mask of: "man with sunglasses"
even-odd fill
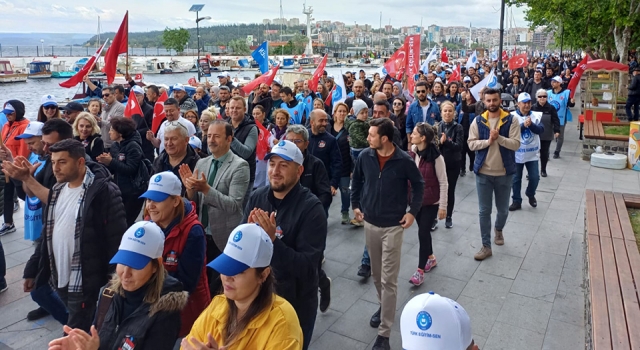
[[[536,93],[536,98],[537,102],[532,105],[531,110],[533,111],[542,113],[541,123],[544,127],[544,131],[539,135],[541,144],[540,149],[540,164],[541,168],[540,175],[542,177],[547,177],[546,167],[549,159],[549,152],[551,143],[555,137],[558,138],[560,131],[560,123],[556,108],[548,102],[548,97],[547,90],[543,89],[539,89]]]
[[[520,147],[520,125],[509,113],[501,109],[501,103],[500,90],[489,88],[484,91],[484,101],[487,111],[477,116],[470,126],[468,142],[469,149],[476,152],[473,170],[476,175],[476,188],[478,196],[480,229],[482,240],[482,249],[473,256],[477,260],[484,260],[492,255],[491,244],[491,215],[493,197],[495,193],[497,214],[495,225],[495,245],[504,245],[503,229],[507,219],[509,206],[509,197],[512,185],[512,178],[516,171],[516,162],[515,153]]]
[[[407,114],[406,123],[406,133],[410,134],[413,130],[416,124],[420,122],[428,123],[429,125],[433,125],[437,122],[441,121],[440,111],[438,105],[431,102],[427,96],[430,90],[426,82],[417,82],[415,89],[416,99],[410,106]]]
[[[117,101],[114,87],[108,86],[102,89],[102,98],[105,103],[102,108],[101,121],[102,121],[101,130],[102,139],[104,143],[105,153],[110,149],[113,142],[109,137],[110,123],[111,118],[116,117],[124,117],[125,105]]]

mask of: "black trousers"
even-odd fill
[[[429,256],[433,254],[431,231],[431,227],[437,216],[439,205],[434,205],[422,206],[417,216],[419,244],[420,244],[419,253],[418,268],[424,269]]]
[[[90,330],[94,317],[96,309],[96,305],[99,297],[98,292],[94,293],[69,293],[67,287],[63,288],[57,288],[56,290],[60,298],[65,305],[69,313],[67,324],[71,328],[79,328],[90,334]]]
[[[455,191],[458,178],[460,173],[464,166],[461,166],[460,161],[451,161],[445,163],[448,183],[448,188],[447,217],[451,217],[453,212],[455,201]]]
[[[549,158],[550,146],[552,141],[550,140],[541,140],[540,155],[541,167],[541,171],[542,171],[546,172],[546,168]]]
[[[223,293],[222,287],[222,283],[220,278],[220,274],[212,268],[207,268],[207,276],[209,284],[210,294],[212,298],[217,295]],[[206,234],[206,256],[207,264],[222,254],[222,253],[216,245],[211,235]]]
[[[10,180],[4,184],[4,193],[3,197],[4,201],[3,205],[4,211],[3,216],[4,214],[4,222],[8,224],[13,223],[13,212],[15,197],[16,197],[15,184]],[[4,182],[4,175],[0,174]]]
[[[475,152],[470,150],[468,146],[468,143],[465,141],[463,145],[462,151],[462,155],[460,163],[460,170],[465,172],[467,171],[466,166],[466,159],[467,155],[469,157],[470,167],[469,171],[473,171],[473,165],[475,161]]]
[[[140,198],[136,195],[131,196],[127,196],[123,195],[122,198],[123,204],[125,209],[127,226],[129,227],[134,224],[141,211],[144,202],[144,198]]]

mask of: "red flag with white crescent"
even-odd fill
[[[197,87],[198,85],[197,81],[196,81],[195,77],[192,77],[188,79],[188,84],[193,87]]]
[[[124,113],[124,117],[129,118],[136,114],[143,116],[143,113],[135,95],[133,89],[131,89],[129,97]]]
[[[528,60],[527,53],[521,53],[523,54],[516,55],[512,57],[508,60],[508,66],[509,70],[514,70],[518,68],[522,68],[527,66],[528,64]]]
[[[441,62],[446,63],[450,62],[449,61],[446,47],[443,47],[441,51]]]
[[[96,61],[100,56],[109,39],[108,38],[105,42],[96,52],[85,64],[82,69],[69,79],[59,84],[62,87],[69,88],[73,87],[82,82],[85,76],[90,73],[94,66]]]
[[[577,86],[583,74],[587,67],[587,64],[589,60],[589,56],[585,54],[585,56],[575,69],[572,77],[568,85],[567,89],[571,90],[570,91],[570,98],[574,97]]]
[[[397,79],[398,74],[404,69],[406,62],[406,50],[407,52],[406,44],[406,40],[405,43],[385,62],[384,67],[387,71],[387,75]]]
[[[166,116],[164,109],[164,103],[168,98],[167,91],[166,93],[166,89],[162,94],[157,100],[154,105],[154,110],[152,122],[152,130],[154,134],[157,134],[159,128],[164,120],[165,120]]]
[[[509,57],[506,51],[507,50],[503,50],[502,55],[502,61],[508,61],[509,59]]]
[[[453,71],[453,72],[447,81],[447,83],[453,82],[456,81],[460,81],[461,76],[460,65],[455,65]]]
[[[263,160],[269,150],[269,144],[268,140],[270,134],[261,122],[256,122],[259,133],[258,139],[256,147],[256,155],[258,160]]]
[[[314,73],[312,77],[308,82],[308,84],[310,91],[316,92],[318,84],[318,82],[324,71],[327,61],[327,54],[325,54],[317,68]]]
[[[241,88],[246,94],[248,94],[261,84],[264,83],[269,86],[271,85],[276,75],[279,68],[279,65],[269,70],[267,73],[262,75],[250,82],[246,85]]]

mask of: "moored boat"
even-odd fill
[[[27,80],[28,74],[20,71],[14,71],[10,61],[6,60],[0,60],[0,83],[7,83],[26,82]]]

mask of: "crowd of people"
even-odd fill
[[[25,215],[25,237],[35,242],[34,252],[25,267],[23,288],[40,307],[26,315],[30,321],[50,314],[64,326],[65,336],[50,342],[51,349],[308,349],[318,312],[327,312],[331,301],[331,280],[323,270],[328,216],[339,215],[341,224],[363,227],[366,243],[357,276],[373,278],[380,306],[369,322],[379,332],[372,349],[387,349],[395,316],[403,234],[416,221],[420,246],[416,270],[411,276],[401,276],[417,287],[438,263],[430,235],[442,219],[446,229],[454,227],[456,181],[471,171],[475,174],[482,248],[474,256],[478,261],[492,256],[492,227],[494,245],[505,244],[504,228],[509,211],[521,209],[523,168],[529,178],[525,192],[530,206],[536,207],[536,187],[546,172],[552,139],[558,140],[552,157],[559,158],[566,124],[571,118],[569,93],[561,58],[535,60],[526,68],[503,72],[500,89],[483,87],[477,99],[469,90],[496,66],[488,60],[463,70],[459,81],[451,81],[452,67],[442,62],[419,74],[413,91],[407,91],[407,81],[367,76],[364,71],[343,74],[348,98],[334,104],[327,98],[336,81],[325,71],[315,92],[304,79],[286,87],[276,78],[271,85],[261,84],[245,98],[226,73],[219,76],[219,86],[199,86],[192,97],[180,83],[171,87],[171,97],[163,101],[165,119],[157,131],[153,130],[154,105],[163,92],[158,86],[99,86],[85,79],[92,97],[86,108],[75,101],[60,108],[51,94],[43,97],[36,121],[25,120],[25,105],[16,99],[5,102],[2,112],[5,116],[1,145],[4,221],[0,235],[16,232],[12,216],[17,197],[28,203],[29,215]],[[461,305],[433,293],[418,295],[405,306],[400,319],[403,349],[475,349],[469,318]],[[123,116],[129,92],[134,94],[144,115]],[[2,250],[0,291],[6,291],[4,254]],[[330,212],[331,202],[340,193],[340,213]],[[511,95],[516,102],[506,106],[503,94]],[[494,195],[497,214],[495,223],[491,222]]]

